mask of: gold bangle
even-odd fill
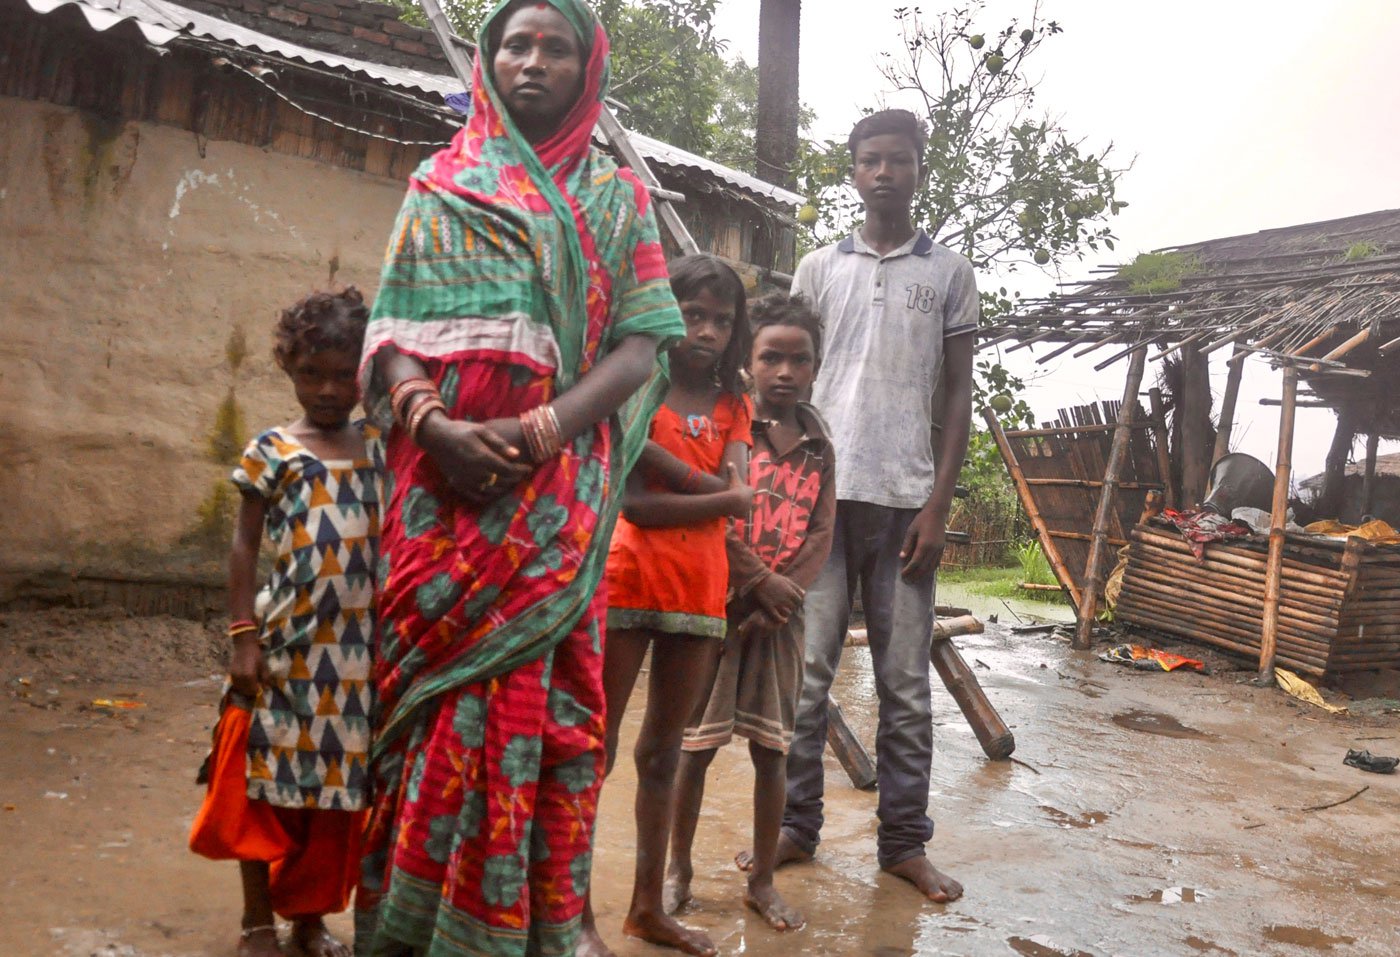
[[[418,445],[418,433],[429,415],[434,411],[441,411],[446,414],[446,405],[440,398],[434,397],[418,405],[411,413],[407,426],[407,431],[411,441]]]

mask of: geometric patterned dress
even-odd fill
[[[370,682],[374,579],[380,530],[381,474],[385,462],[379,430],[363,421],[356,423],[365,440],[365,455],[355,460],[322,460],[283,429],[271,428],[250,442],[231,478],[236,486],[266,499],[266,531],[278,554],[266,588],[271,597],[261,621],[265,660],[272,677],[252,703],[248,741],[247,796],[277,807],[357,811],[367,806],[367,769],[372,691]]]

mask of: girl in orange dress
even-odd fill
[[[646,653],[652,654],[646,712],[634,752],[638,778],[636,798],[637,854],[633,896],[624,925],[626,934],[702,956],[716,949],[701,932],[684,927],[663,911],[662,894],[672,789],[684,727],[703,692],[700,678],[710,673],[723,641],[728,573],[725,540],[728,518],[746,515],[753,495],[745,480],[753,414],[740,372],[751,344],[742,281],[728,265],[709,255],[692,255],[671,264],[671,283],[686,325],[686,338],[669,351],[671,387],[651,426],[649,444],[628,483],[607,566],[608,628],[604,661],[609,769],[615,757],[620,722]],[[586,916],[582,954],[599,941]]]

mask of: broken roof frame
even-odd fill
[[[1094,366],[1100,372],[1144,345],[1156,348],[1150,358],[1157,361],[1188,347],[1206,355],[1233,343],[1238,351],[1234,363],[1253,352],[1279,365],[1295,364],[1311,375],[1369,376],[1370,369],[1347,358],[1365,343],[1378,344],[1381,357],[1400,351],[1400,209],[1158,249],[1157,254],[1179,256],[1197,265],[1180,276],[1178,288],[1160,292],[1135,291],[1119,266],[1099,267],[1100,278],[1061,284],[1061,290],[1027,302],[1019,312],[983,329],[981,349],[1012,341],[1011,352],[1044,342],[1057,347],[1036,360],[1042,364],[1071,351],[1077,359],[1114,344],[1119,348]]]

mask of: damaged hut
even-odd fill
[[[1311,674],[1400,666],[1400,548],[1383,524],[1355,528],[1334,522],[1304,529],[1287,524],[1295,412],[1300,402],[1334,409],[1339,423],[1315,506],[1318,518],[1346,516],[1342,504],[1348,455],[1357,434],[1369,437],[1357,517],[1373,508],[1378,441],[1400,435],[1400,211],[1387,211],[1181,246],[1140,256],[1134,263],[1040,300],[984,332],[984,346],[1010,342],[1012,349],[1043,343],[1054,346],[1039,362],[1065,354],[1100,357],[1096,371],[1127,360],[1126,385],[1114,424],[1071,422],[1049,427],[1059,446],[1027,448],[1036,430],[1007,432],[987,416],[1048,554],[1058,554],[1064,539],[1043,517],[1042,494],[1025,477],[1035,453],[1076,461],[1095,504],[1058,517],[1087,542],[1082,566],[1071,568],[1062,559],[1056,569],[1077,606],[1079,647],[1087,647],[1116,545],[1122,552],[1118,619],[1257,658],[1262,676],[1270,675],[1276,661]],[[1206,496],[1213,465],[1220,494],[1244,361],[1261,359],[1280,372],[1280,433],[1276,462],[1252,514],[1256,528],[1229,523],[1234,503]],[[1138,402],[1145,365],[1170,358],[1181,365],[1175,415],[1181,436],[1168,450],[1160,409],[1145,414]],[[1205,501],[1223,516],[1189,526],[1187,537],[1147,509],[1138,522],[1134,517],[1155,490],[1171,508],[1188,510]],[[1213,432],[1207,365],[1210,355],[1229,348],[1229,374]],[[1134,436],[1153,436],[1153,455],[1134,447]]]
[[[275,310],[323,283],[352,283],[372,295],[386,239],[411,169],[451,138],[461,119],[444,105],[444,95],[460,90],[432,33],[400,22],[395,7],[357,0],[0,0],[0,347],[8,361],[0,386],[4,553],[0,560],[0,604],[20,600],[122,603],[135,610],[195,614],[219,601],[231,493],[226,474],[254,425],[282,420],[293,410],[282,375],[271,361],[269,333]],[[633,138],[666,190],[686,194],[677,212],[701,247],[740,263],[752,283],[793,270],[796,195],[654,139]]]

